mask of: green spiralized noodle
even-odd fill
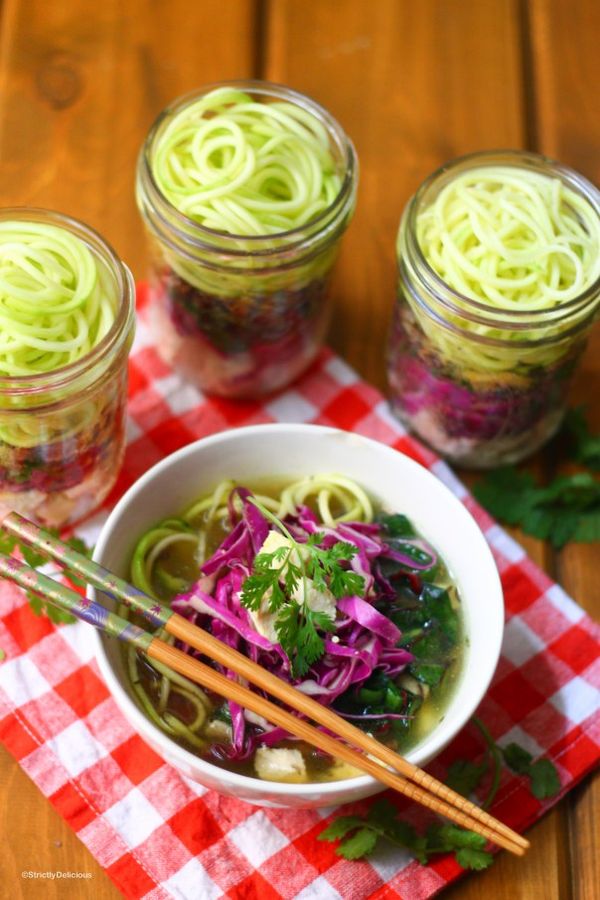
[[[327,131],[314,115],[299,106],[285,101],[266,103],[256,101],[246,93],[230,86],[215,89],[174,115],[156,142],[152,160],[152,171],[159,190],[181,212],[203,226],[218,232],[243,236],[262,236],[275,235],[307,224],[329,207],[340,191],[341,183],[330,149]]]
[[[560,324],[553,312],[578,297],[600,278],[600,219],[588,201],[557,178],[513,166],[477,167],[456,176],[441,190],[435,200],[417,215],[417,240],[427,262],[445,283],[457,292],[490,308],[486,313],[489,324],[473,322],[438,309],[439,314],[462,330],[463,334],[452,333],[414,309],[430,339],[448,360],[473,369],[501,372],[522,365],[548,364],[565,353],[565,347],[523,347],[521,342],[555,336],[558,340],[567,326]],[[505,326],[494,327],[494,315],[500,320],[515,311],[536,314],[547,312],[549,318],[530,328],[510,330]],[[468,339],[469,334],[514,343],[514,348],[482,345]],[[456,306],[472,313],[474,307],[455,297]],[[569,328],[577,321],[576,315],[569,320]]]
[[[52,372],[83,358],[100,342],[110,329],[115,319],[116,307],[107,282],[108,277],[84,242],[65,229],[46,223],[7,220],[0,223],[0,377],[28,376]]]
[[[49,375],[85,357],[108,333],[114,322],[117,310],[115,291],[108,271],[81,239],[67,230],[48,223],[10,219],[0,222],[0,379]],[[37,401],[8,391],[0,397],[0,442],[15,448],[33,448],[59,440],[63,441],[91,426],[98,416],[98,403],[84,398],[69,408],[30,413],[26,410]],[[54,398],[59,401],[62,397],[59,391]]]

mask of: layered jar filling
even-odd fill
[[[162,357],[206,392],[235,397],[250,397],[271,392],[290,382],[312,361],[322,341],[328,324],[327,282],[340,238],[354,207],[354,188],[339,208],[336,204],[345,190],[345,161],[327,126],[310,107],[278,96],[276,91],[251,93],[234,86],[222,86],[179,106],[151,131],[138,173],[138,200],[152,239],[151,309]]]
[[[426,192],[404,217],[399,236],[400,284],[389,348],[389,378],[392,405],[400,418],[438,451],[459,463],[483,468],[517,461],[541,446],[557,429],[564,413],[569,383],[597,308],[600,271],[600,219],[593,203],[558,177],[517,164],[476,166],[450,177],[431,201]]]
[[[102,501],[116,480],[123,452],[126,390],[126,358],[130,340],[124,339],[115,347],[115,329],[119,327],[121,296],[118,284],[107,262],[76,234],[39,216],[30,220],[22,218],[0,220],[0,507],[15,510],[51,526],[61,526],[82,518]],[[123,336],[132,331],[130,320]]]

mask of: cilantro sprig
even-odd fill
[[[569,541],[591,542],[600,539],[600,482],[590,474],[585,472],[558,477],[546,487],[539,486],[529,473],[520,472],[513,467],[505,467],[491,472],[473,488],[474,495],[490,513],[507,524],[518,526],[526,533],[543,540],[549,540],[558,550]]]
[[[319,834],[318,839],[325,841],[342,840],[335,853],[349,860],[360,859],[373,853],[381,838],[407,851],[422,864],[426,864],[432,856],[453,851],[457,862],[465,869],[485,869],[494,859],[485,849],[487,839],[475,833],[449,824],[432,824],[424,834],[419,834],[413,826],[399,818],[397,809],[391,801],[385,798],[375,802],[365,817],[357,816],[342,816],[335,820]]]
[[[565,419],[564,428],[570,440],[570,451],[573,459],[593,471],[600,471],[600,434],[592,434],[586,421],[583,407],[580,406],[569,410]]]
[[[491,514],[508,525],[518,526],[526,533],[543,540],[547,540],[558,550],[570,541],[589,542],[600,540],[600,481],[591,473],[600,471],[600,435],[593,435],[587,426],[581,407],[569,411],[565,421],[564,430],[568,437],[568,450],[570,458],[591,470],[556,476],[548,485],[541,485],[528,473],[520,471],[511,466],[491,471],[473,487],[473,494]]]
[[[0,531],[0,552],[10,556],[15,550],[19,550],[25,562],[33,568],[37,568],[48,563],[48,559],[24,542],[19,540],[16,536]],[[70,624],[75,622],[76,618],[69,613],[47,602],[30,590],[24,590],[33,613],[39,616],[45,615],[55,624]],[[77,537],[71,537],[63,542],[73,549],[89,557],[92,552],[92,548],[88,547],[83,540]],[[78,587],[85,587],[85,580],[74,574],[68,573],[68,581]],[[60,536],[57,529],[47,529],[49,533],[56,537]],[[61,569],[56,570],[62,574]]]
[[[492,854],[486,850],[486,839],[476,833],[451,824],[433,822],[423,833],[419,833],[413,826],[400,818],[397,809],[390,800],[384,798],[375,802],[366,815],[341,816],[332,821],[318,836],[318,840],[331,841],[341,840],[335,854],[350,860],[365,858],[376,850],[381,839],[407,851],[423,865],[434,855],[452,852],[461,868],[478,870],[487,868],[493,860]],[[449,767],[446,784],[465,796],[471,795],[489,778],[489,787],[482,807],[488,809],[498,792],[503,762],[515,773],[528,777],[532,793],[540,800],[556,795],[560,789],[558,773],[550,760],[543,758],[534,762],[532,755],[518,744],[512,743],[502,747],[494,741],[486,725],[476,717],[472,721],[485,743],[485,755],[482,761],[458,759]]]
[[[266,508],[253,496],[250,500],[286,539],[287,544],[269,552],[258,553],[254,561],[252,573],[243,582],[240,598],[242,605],[251,610],[259,611],[265,603],[268,612],[277,614],[274,625],[280,643],[289,658],[294,676],[301,678],[324,653],[323,633],[331,633],[335,627],[334,619],[322,611],[312,610],[307,602],[310,590],[321,592],[328,591],[337,599],[348,595],[361,594],[364,589],[364,578],[342,564],[350,561],[357,551],[356,547],[348,542],[339,541],[327,548],[319,546],[325,536],[320,533],[309,535],[305,543],[297,541],[281,520]]]

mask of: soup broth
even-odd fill
[[[302,479],[255,482],[242,488],[233,481],[226,481],[178,515],[159,523],[139,539],[132,561],[132,580],[139,587],[337,712],[387,745],[403,753],[422,741],[441,722],[461,670],[465,640],[458,592],[443,561],[402,513],[385,511],[350,480],[328,475]],[[274,781],[317,782],[336,780],[360,774],[356,769],[286,734],[248,711],[244,711],[150,661],[131,648],[123,648],[135,696],[147,715],[175,741],[214,764],[245,775]],[[295,560],[303,572],[304,595],[298,596],[299,585],[285,598],[277,614],[271,610],[268,590],[255,610],[246,605],[247,579],[261,569],[261,554],[275,553],[270,567],[281,567],[280,587],[285,596],[285,568]],[[303,624],[317,622],[312,639],[321,650],[310,663],[284,648],[279,618],[290,604]],[[326,553],[341,552],[335,571],[362,583],[362,594],[333,597],[334,576],[322,583],[306,576],[311,564],[310,543]]]

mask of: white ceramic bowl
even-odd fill
[[[441,751],[469,719],[484,695],[497,665],[503,630],[503,597],[497,569],[483,535],[470,514],[442,482],[413,460],[382,444],[352,433],[316,425],[256,425],[216,434],[185,447],[157,464],[129,489],[108,518],[96,546],[94,560],[127,578],[129,559],[138,537],[157,521],[179,511],[226,476],[243,482],[270,476],[298,477],[308,474],[334,472],[350,476],[390,510],[405,513],[442,556],[458,584],[468,639],[462,672],[443,721],[406,756],[420,767]],[[279,784],[242,776],[216,767],[180,747],[151,723],[132,699],[117,642],[96,635],[96,653],[101,672],[116,703],[131,725],[159,755],[191,780],[258,805],[288,807],[317,807],[352,801],[376,793],[382,787],[369,776],[319,784]]]

